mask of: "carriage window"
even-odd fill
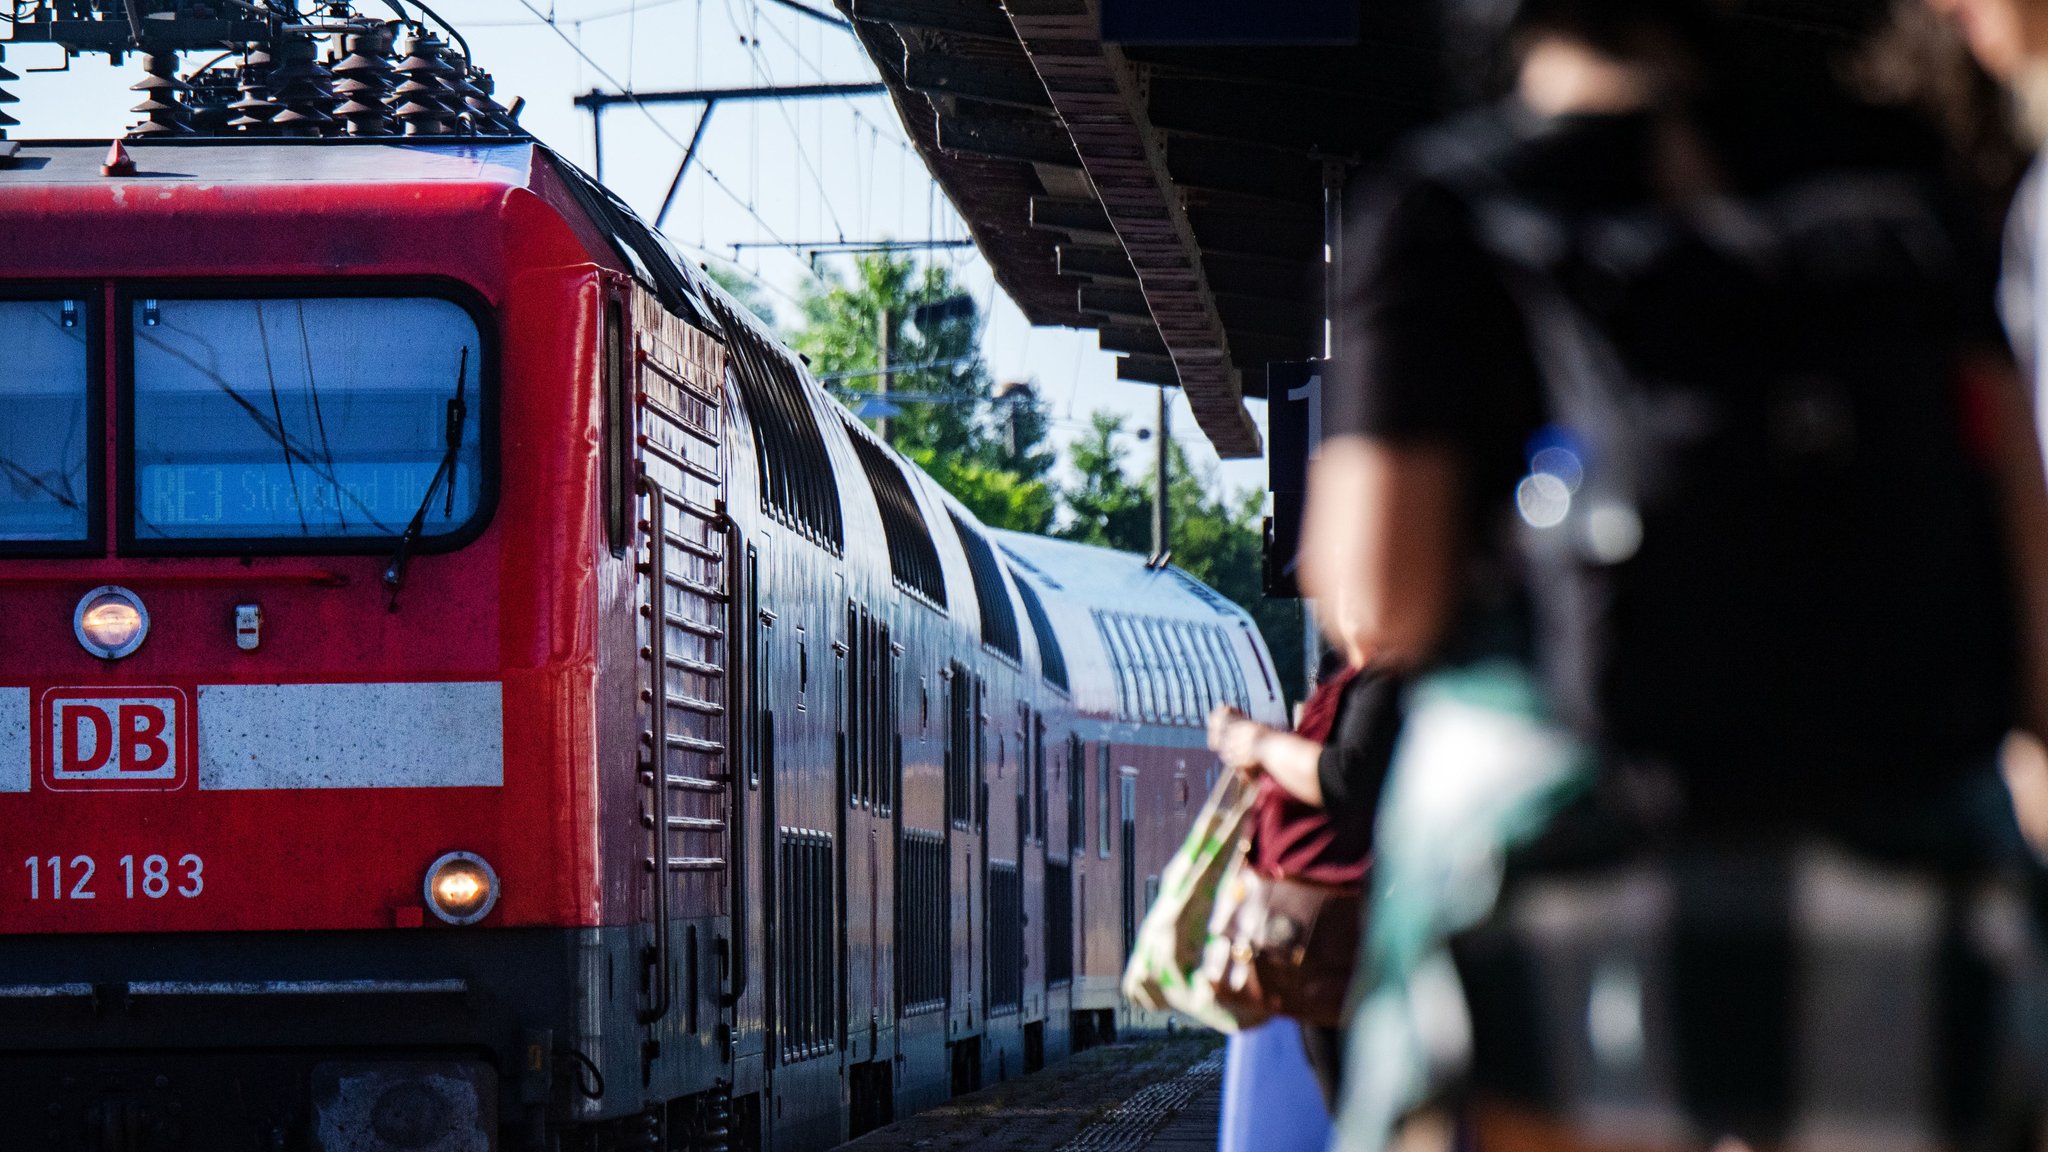
[[[1068,675],[1063,652],[1048,615],[1036,590],[1012,568],[1012,579],[1024,604],[1037,641],[1042,677],[1047,683],[1064,691],[1069,690]]]
[[[1098,836],[1097,841],[1099,857],[1107,859],[1112,855],[1111,840],[1111,771],[1112,749],[1110,743],[1106,741],[1098,745]]]
[[[968,560],[981,614],[981,634],[983,643],[1015,660],[1021,660],[1021,645],[1014,610],[992,549],[982,535],[956,512],[948,512]]]
[[[457,303],[436,298],[146,299],[132,301],[134,412],[134,536],[138,539],[392,539],[418,518],[422,539],[449,534],[474,518],[483,502],[483,352],[475,320]]]
[[[82,542],[90,536],[89,446],[98,439],[91,421],[87,307],[81,300],[0,300],[0,346],[8,350],[0,360],[0,542]]]

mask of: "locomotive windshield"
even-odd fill
[[[140,540],[397,538],[424,505],[423,537],[452,533],[475,517],[483,498],[481,420],[475,414],[483,363],[477,326],[465,308],[439,298],[149,299],[132,300],[134,536]]]
[[[93,382],[90,376],[85,304],[79,300],[0,300],[0,429],[0,542],[83,542],[90,532],[88,449],[98,438],[91,420]]]

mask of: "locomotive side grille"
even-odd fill
[[[778,950],[779,1050],[782,1063],[794,1063],[834,1052],[835,948],[833,841],[826,832],[785,827],[780,830],[778,862]]]
[[[673,922],[729,912],[727,641],[729,531],[722,510],[723,352],[707,335],[670,314],[643,290],[633,295],[633,402],[629,423],[608,434],[608,450],[632,449],[620,466],[638,465],[635,528],[639,612],[636,625],[641,662],[639,774],[644,798],[639,817],[646,836],[647,914],[651,935],[640,1016],[642,1024],[662,1020],[680,1005],[682,1027],[694,1032],[700,1025],[704,998],[694,924],[677,940],[670,931]]]
[[[942,1010],[946,1004],[949,969],[948,859],[942,834],[914,829],[903,830],[898,869],[900,938],[897,964],[901,982],[900,999],[906,1016]]]
[[[988,1010],[991,1015],[1014,1013],[1022,1007],[1024,979],[1024,914],[1021,870],[1016,862],[991,861],[989,865],[987,915]]]
[[[1071,982],[1074,966],[1074,917],[1072,869],[1070,861],[1050,859],[1046,863],[1045,886],[1045,947],[1048,986]]]
[[[711,338],[677,321],[644,293],[635,298],[634,325],[639,405],[634,442],[646,482],[642,505],[647,557],[641,576],[641,646],[649,667],[646,729],[652,754],[644,770],[649,793],[650,860],[667,891],[657,902],[669,915],[692,916],[724,913],[727,899],[727,647],[724,627],[729,580],[726,527],[718,510],[722,497],[720,444],[723,413],[718,401],[722,354]]]

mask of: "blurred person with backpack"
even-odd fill
[[[1996,333],[1988,259],[1940,143],[1909,118],[1850,99],[1821,61],[1761,62],[1741,54],[1745,27],[1703,0],[1528,0],[1485,15],[1514,58],[1514,95],[1422,135],[1383,174],[1346,240],[1346,359],[1325,402],[1327,439],[1313,470],[1301,574],[1335,643],[1415,678],[1379,821],[1370,923],[1354,995],[1338,1148],[1445,1145],[1460,1125],[1481,1149],[1994,1147],[2032,1128],[2038,1088],[2010,1056],[2010,1002],[2040,983],[2024,901],[2027,860],[1995,757],[2015,723],[2039,731],[2048,498],[2022,395]]]

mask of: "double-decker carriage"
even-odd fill
[[[103,169],[107,143],[22,143],[0,162],[0,1147],[34,1149],[376,1152],[500,1148],[815,1148],[1126,1029],[1160,1027],[1119,1000],[1115,979],[1150,887],[1216,769],[1198,725],[1217,700],[1277,721],[1283,711],[1265,650],[1243,614],[1183,574],[1118,553],[990,531],[822,393],[799,362],[603,189],[530,139],[162,139],[129,144],[133,168]]]

